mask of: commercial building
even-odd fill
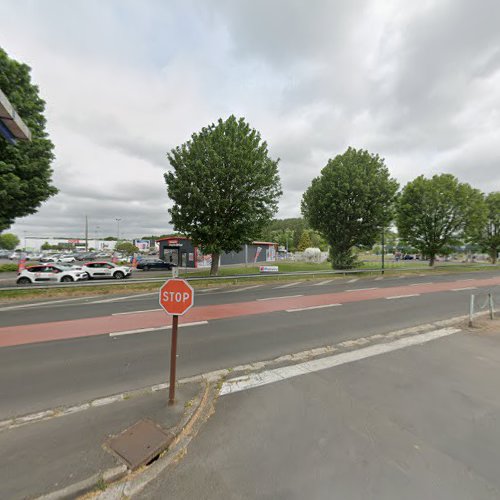
[[[193,268],[206,267],[210,267],[212,262],[212,255],[204,255],[196,245],[195,247],[189,238],[181,236],[172,236],[156,240],[159,247],[159,257],[163,260],[173,263],[180,267],[189,267]],[[262,262],[275,262],[278,244],[271,242],[260,242],[256,241],[242,246],[238,252],[221,253],[219,265],[244,264]]]

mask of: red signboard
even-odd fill
[[[185,280],[179,279],[168,279],[160,289],[159,304],[170,315],[183,315],[194,305],[194,292],[192,288]]]

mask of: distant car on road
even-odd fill
[[[18,273],[18,277],[16,281],[17,285],[25,285],[33,283],[62,282],[69,282],[82,281],[88,279],[88,275],[85,271],[76,269],[69,269],[65,267],[54,264],[48,264],[46,265],[30,266]]]
[[[407,256],[406,254],[403,258],[403,260],[414,260],[414,256],[412,255],[407,254]]]
[[[113,263],[107,262],[89,262],[84,265],[82,269],[88,274],[89,279],[96,279],[107,278],[122,279],[127,278],[131,276],[132,269],[127,266],[121,266]]]
[[[144,259],[139,261],[137,265],[137,269],[141,269],[145,271],[152,270],[161,269],[165,269],[170,270],[174,267],[176,267],[174,263],[166,262],[160,259]]]

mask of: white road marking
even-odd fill
[[[257,299],[257,301],[264,301],[280,299],[284,299],[297,297],[301,297],[304,295],[289,295],[289,296],[271,297]]]
[[[244,291],[260,287],[264,286],[262,285],[251,285],[253,286],[249,286],[241,288],[230,290],[223,292],[221,293],[232,293]]]
[[[451,291],[459,291],[470,290],[474,290],[478,288],[476,287],[462,287],[464,288],[459,288],[451,289]]]
[[[160,311],[163,309],[161,308],[155,308],[157,309],[153,309],[134,311],[128,312],[114,313],[112,314],[113,316],[118,315],[126,315],[143,313],[148,312]]]
[[[355,279],[348,280],[347,283],[351,283],[355,282],[359,280],[359,278],[353,278]]]
[[[373,280],[375,281],[379,281],[384,279],[384,277],[378,277]]]
[[[372,288],[367,288],[351,289],[345,290],[348,292],[365,291],[370,290],[374,290],[379,288],[377,287],[370,287]]]
[[[272,288],[275,289],[279,289],[286,288],[300,284],[302,282],[292,282],[294,283],[290,283],[276,287]]]
[[[456,281],[472,281],[475,279],[473,278],[469,278],[467,279],[461,279]]]
[[[51,305],[73,301],[82,300],[86,300],[94,298],[98,296],[91,296],[89,297],[78,297],[70,299],[57,300],[34,303],[24,304],[17,305],[0,308],[0,311],[12,310],[25,308],[42,306],[47,305]]]
[[[160,292],[149,292],[149,293],[130,295],[122,297],[113,298],[109,299],[105,299],[91,302],[88,304],[93,304],[108,303],[120,301],[122,300],[133,299],[141,297],[156,295]]]
[[[398,299],[404,298],[415,297],[420,296],[420,294],[409,294],[405,295],[401,295],[393,296],[386,297],[387,300]]]
[[[421,283],[415,283],[408,285],[411,286],[415,286],[424,285],[435,284],[432,282],[425,282]]]
[[[325,285],[334,281],[335,280],[329,279],[331,280],[326,280],[321,282],[312,284],[312,286],[320,286]]]
[[[215,287],[217,288],[211,288],[199,290],[196,291],[198,292],[207,292],[219,290],[222,288],[218,287]]]
[[[165,326],[150,328],[140,329],[125,331],[108,333],[110,337],[116,337],[134,334],[147,333],[162,330],[172,329],[172,325],[167,325],[169,326]],[[184,327],[193,326],[204,325],[208,324],[208,321],[201,321],[197,322],[178,324],[179,328]]]
[[[288,313],[295,312],[304,311],[318,309],[328,308],[331,307],[340,306],[343,304],[337,303],[333,303],[335,304],[330,304],[314,306],[300,308],[292,309],[287,309],[286,312],[290,312]]]
[[[405,348],[412,346],[419,345],[460,332],[461,330],[457,328],[445,328],[400,339],[388,343],[378,344],[363,348],[315,360],[243,376],[228,380],[222,386],[220,393],[221,396],[261,386],[299,376],[327,369]]]

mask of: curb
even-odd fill
[[[130,473],[126,465],[120,465],[92,475],[88,478],[56,491],[36,497],[35,500],[68,500],[78,498],[83,496],[86,498],[93,498],[96,493],[95,490],[109,485],[124,478]],[[210,387],[210,384],[206,384],[200,397],[201,392],[196,396],[197,404],[193,405],[192,409],[185,412],[180,422],[174,428],[172,432],[176,435],[169,448],[163,454],[170,455],[171,448],[176,445],[186,429],[189,429],[198,419],[200,414],[204,407],[202,406],[207,399]],[[141,471],[147,472],[148,468],[141,468],[133,474],[141,473]],[[162,454],[159,459],[153,465],[160,461]]]

